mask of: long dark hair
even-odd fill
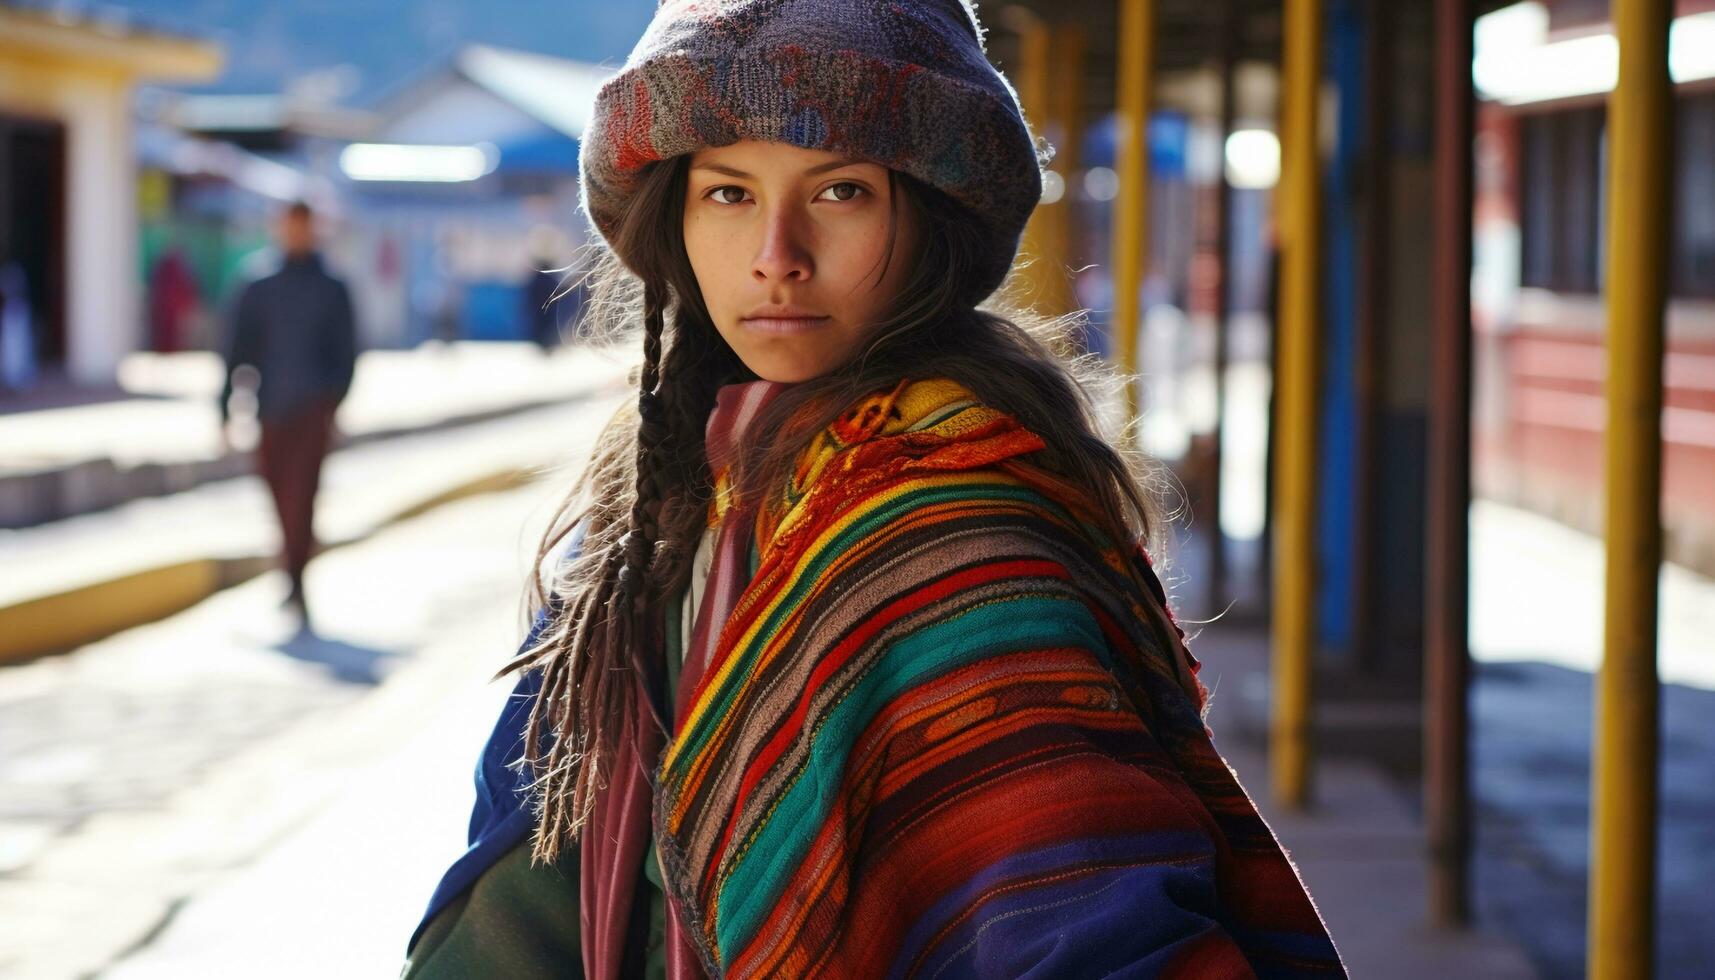
[[[529,609],[551,611],[540,637],[499,672],[540,669],[544,676],[526,730],[524,763],[535,775],[539,806],[533,856],[548,862],[580,834],[618,740],[659,719],[638,711],[637,685],[655,685],[666,675],[661,631],[666,608],[689,584],[692,556],[706,525],[713,484],[703,441],[706,422],[722,384],[754,378],[716,329],[706,308],[681,236],[689,154],[652,164],[610,247],[592,245],[596,257],[582,277],[592,284],[581,333],[598,338],[633,332],[641,321],[643,360],[637,372],[638,397],[614,416],[541,542],[528,594]],[[1132,445],[1129,433],[1104,439],[1096,406],[1123,382],[1093,355],[1072,356],[1064,343],[1075,314],[1054,320],[1035,315],[1011,298],[1019,284],[1016,266],[1006,285],[979,307],[966,287],[988,242],[973,214],[945,193],[902,172],[889,170],[895,231],[900,207],[910,208],[918,231],[908,277],[848,364],[783,390],[751,424],[757,436],[733,467],[734,493],[753,502],[786,483],[799,452],[853,401],[907,378],[946,377],[961,383],[986,403],[1013,416],[1048,443],[1033,461],[1087,491],[1117,541],[1153,541],[1158,494],[1140,456],[1115,447]],[[543,580],[544,563],[580,523],[584,529],[579,553]]]

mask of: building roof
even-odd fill
[[[479,44],[461,46],[452,57],[404,83],[374,109],[376,121],[367,138],[384,143],[447,145],[487,145],[498,158],[495,168],[502,172],[577,173],[578,141],[587,126],[597,90],[614,69],[551,56]]]
[[[597,89],[616,69],[566,59],[477,44],[462,48],[456,59],[457,69],[466,77],[528,113],[545,124],[574,139],[580,138],[587,126]]]
[[[364,110],[299,98],[283,93],[243,94],[188,94],[162,92],[153,94],[154,114],[166,122],[191,132],[234,134],[253,132],[289,131],[338,139],[364,139],[377,123],[374,115]]]
[[[518,113],[569,138],[579,139],[587,125],[597,88],[615,69],[573,60],[480,44],[464,45],[450,60],[411,80],[375,108],[382,121],[380,130],[421,128],[423,116],[438,112],[453,112],[458,97],[448,94],[470,85]]]
[[[61,5],[48,10],[13,4],[0,4],[0,58],[21,56],[83,63],[108,70],[118,68],[134,76],[156,80],[199,81],[215,78],[223,68],[224,54],[221,46],[211,41],[160,31],[137,22],[118,8],[83,9]]]

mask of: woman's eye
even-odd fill
[[[840,201],[850,201],[856,197],[861,193],[867,193],[866,189],[853,182],[847,181],[834,184],[825,189],[824,193],[841,188],[847,188],[852,192],[844,195],[836,195],[836,199]]]
[[[742,203],[744,189],[735,185],[722,185],[711,189],[705,196],[716,199],[717,203],[732,204]],[[729,191],[738,192],[741,196],[739,200],[732,200],[722,196]]]

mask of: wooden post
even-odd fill
[[[1473,13],[1471,0],[1437,0],[1434,291],[1425,585],[1425,685],[1424,790],[1429,857],[1429,912],[1434,925],[1453,928],[1469,922],[1468,871],[1470,844],[1469,742],[1468,735],[1469,646],[1468,642],[1471,354],[1470,278],[1472,261]]]
[[[1209,582],[1207,590],[1212,611],[1224,608],[1227,598],[1226,542],[1221,523],[1222,482],[1221,474],[1224,451],[1224,426],[1226,378],[1228,364],[1232,294],[1232,211],[1233,189],[1226,175],[1225,144],[1234,131],[1236,115],[1236,69],[1242,41],[1243,19],[1239,12],[1239,0],[1221,0],[1220,36],[1217,40],[1221,75],[1220,136],[1223,156],[1218,172],[1215,214],[1218,279],[1213,315],[1215,333],[1213,358],[1214,420],[1208,488]]]

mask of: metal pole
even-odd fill
[[[1235,127],[1236,107],[1235,79],[1243,22],[1238,9],[1239,0],[1222,0],[1220,36],[1216,41],[1220,55],[1221,77],[1220,131],[1224,160],[1218,169],[1217,196],[1215,209],[1218,282],[1215,294],[1213,374],[1214,412],[1209,483],[1209,549],[1208,590],[1211,609],[1222,609],[1227,590],[1226,547],[1221,521],[1223,437],[1231,310],[1232,216],[1233,189],[1227,177],[1224,148]]]
[[[1667,62],[1672,0],[1615,0],[1612,10],[1619,50],[1618,84],[1609,103],[1607,284],[1608,340],[1606,466],[1606,586],[1604,656],[1597,679],[1593,775],[1592,875],[1589,889],[1588,970],[1596,978],[1646,978],[1652,976],[1659,749],[1659,681],[1657,671],[1657,590],[1661,551],[1660,497],[1662,382],[1671,190],[1672,98]]]
[[[1316,634],[1315,485],[1319,372],[1318,341],[1323,263],[1318,124],[1323,16],[1321,0],[1287,0],[1285,8],[1282,107],[1284,238],[1278,390],[1278,433],[1273,591],[1273,660],[1271,742],[1272,784],[1280,803],[1297,809],[1308,805],[1312,791],[1311,699]]]
[[[1472,261],[1473,19],[1472,0],[1438,0],[1436,10],[1436,76],[1434,296],[1425,584],[1425,753],[1424,788],[1429,856],[1429,915],[1436,926],[1454,927],[1467,924],[1470,821],[1468,710],[1469,662],[1468,636],[1471,373],[1470,277]]]
[[[1117,88],[1116,167],[1119,185],[1113,208],[1112,255],[1112,349],[1126,378],[1126,424],[1135,425],[1141,411],[1135,378],[1138,372],[1138,342],[1142,322],[1140,288],[1148,262],[1150,190],[1148,116],[1152,105],[1154,0],[1119,0],[1119,22]]]
[[[1364,203],[1363,244],[1359,262],[1359,292],[1353,355],[1355,402],[1353,438],[1356,479],[1353,485],[1353,571],[1350,589],[1353,647],[1359,668],[1374,671],[1380,662],[1374,612],[1377,590],[1377,503],[1382,475],[1377,456],[1383,366],[1386,362],[1392,254],[1392,127],[1394,123],[1394,0],[1367,0],[1363,7],[1366,17],[1364,154],[1362,188]]]

